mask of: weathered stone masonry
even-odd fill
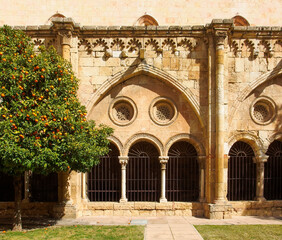
[[[80,26],[68,18],[54,18],[51,25],[19,27],[32,37],[36,47],[43,44],[47,46],[54,45],[58,52],[73,65],[73,69],[80,80],[79,98],[88,110],[88,118],[112,127],[116,130],[110,139],[117,147],[120,153],[119,160],[121,167],[121,195],[120,202],[89,202],[87,195],[87,175],[79,173],[59,174],[59,204],[49,204],[49,214],[71,217],[86,215],[145,215],[149,216],[166,215],[186,215],[205,216],[211,218],[227,218],[233,215],[271,215],[282,216],[282,200],[267,201],[264,197],[264,164],[267,160],[266,150],[274,140],[282,140],[281,120],[282,99],[281,95],[282,85],[282,31],[281,27],[234,27],[232,20],[216,19],[204,26],[126,26],[118,27]],[[129,202],[126,195],[126,181],[128,154],[132,145],[141,141],[150,142],[158,149],[161,175],[161,191],[160,202]],[[165,195],[166,183],[166,170],[170,146],[179,141],[186,141],[193,145],[197,151],[199,167],[199,197],[197,202],[168,202]],[[233,144],[238,141],[248,143],[254,151],[254,161],[257,167],[256,184],[256,195],[254,199],[246,201],[227,201],[228,166],[229,152]],[[113,114],[115,101],[126,102],[131,109],[128,114],[129,122],[124,122]],[[159,101],[166,104],[175,116],[169,120],[159,119],[154,113],[154,105]],[[5,203],[0,203],[0,210],[6,207]],[[265,107],[269,112],[260,112]]]

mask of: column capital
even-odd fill
[[[260,163],[265,162],[267,162],[268,156],[266,154],[262,153],[261,154],[255,157],[255,161]]]
[[[159,156],[159,160],[161,164],[167,164],[168,160],[169,160],[169,156]]]
[[[119,159],[119,163],[123,166],[126,166],[128,162],[129,157],[127,156],[119,156],[118,159]]]
[[[207,156],[203,155],[199,155],[201,156],[198,156],[198,161],[201,169],[203,169],[204,168]]]

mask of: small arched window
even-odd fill
[[[159,25],[155,18],[154,18],[151,16],[147,14],[144,15],[138,19],[135,25],[138,26],[157,26]]]
[[[237,15],[232,18],[233,20],[234,26],[250,26],[249,22],[243,17],[239,15]]]

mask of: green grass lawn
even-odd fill
[[[98,240],[102,239],[117,240],[128,240],[130,239],[135,240],[144,239],[144,226],[65,226],[63,227],[50,227],[46,228],[27,231],[19,232],[6,231],[0,233],[0,239],[6,240],[7,239],[18,240],[27,239],[25,240],[34,239],[38,240],[49,239],[58,239],[93,239]]]
[[[282,238],[282,225],[196,225],[195,227],[199,232],[205,240],[243,240],[281,240]]]

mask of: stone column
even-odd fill
[[[167,156],[159,156],[159,160],[161,165],[161,191],[160,202],[167,202],[166,195],[165,197],[166,187],[166,165],[169,159],[169,157]]]
[[[226,197],[226,192],[225,187],[226,185],[224,181],[224,140],[225,136],[224,121],[225,114],[224,107],[224,60],[225,51],[224,49],[225,43],[225,39],[228,33],[224,31],[215,31],[216,53],[216,91],[215,89],[216,97],[216,152],[215,169],[216,173],[215,190],[215,200],[214,198],[215,203],[221,203],[225,201]]]
[[[267,160],[268,156],[264,155],[266,154],[261,154],[258,158],[256,162],[256,174],[257,172],[256,181],[256,196],[255,200],[259,201],[263,201],[267,200],[264,198],[264,164]]]
[[[126,166],[128,162],[128,156],[119,156],[119,162],[121,165],[121,196],[120,203],[122,203],[127,202],[126,193]]]
[[[199,196],[199,201],[201,202],[205,202],[205,166],[206,156],[200,156],[198,157],[199,167],[199,185],[200,189]]]

